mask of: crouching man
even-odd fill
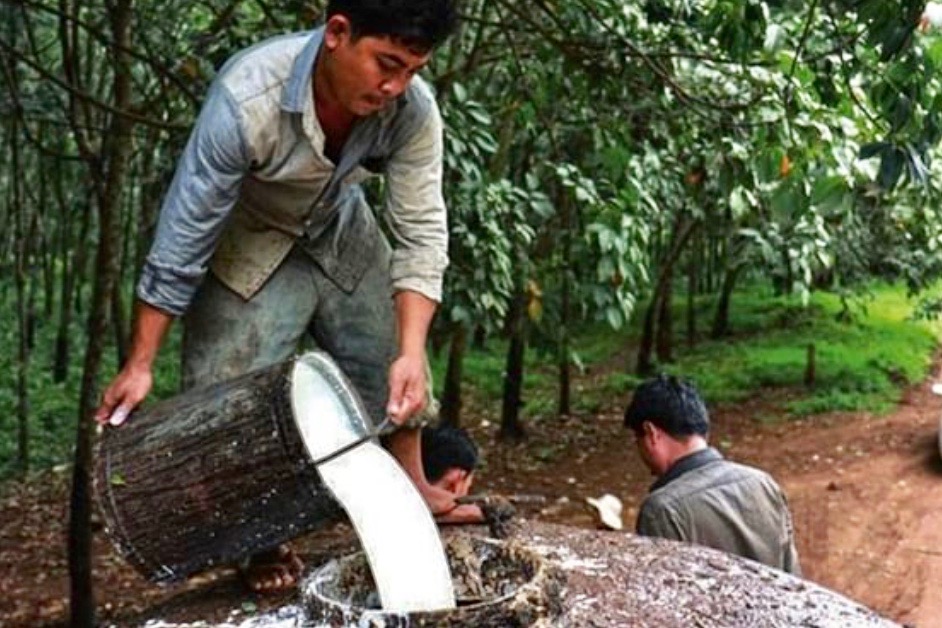
[[[657,479],[641,506],[636,526],[638,534],[666,538],[703,545],[751,559],[796,575],[801,575],[794,539],[792,520],[784,494],[776,482],[766,473],[758,469],[729,461],[708,444],[709,418],[705,404],[692,384],[664,375],[639,385],[624,416],[624,425],[633,432],[641,459]]]

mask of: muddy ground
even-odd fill
[[[898,409],[880,418],[864,413],[829,414],[790,422],[774,421],[788,391],[772,391],[744,404],[713,408],[713,440],[731,459],[764,467],[784,486],[794,514],[800,555],[806,577],[867,605],[893,620],[921,628],[942,627],[942,463],[939,458],[937,436],[942,400],[929,390],[939,373],[937,366],[931,378],[907,390]],[[530,518],[592,529],[597,523],[584,498],[612,492],[625,503],[625,526],[632,527],[637,506],[651,480],[637,458],[631,439],[624,433],[617,407],[599,415],[529,421],[529,440],[516,446],[495,440],[495,419],[482,411],[469,408],[467,426],[483,448],[484,463],[478,475],[476,490],[542,496],[545,502],[520,505],[521,512]],[[65,551],[69,470],[61,469],[0,486],[0,626],[58,626],[67,625],[68,572]],[[220,569],[167,588],[149,584],[122,561],[99,530],[95,536],[95,588],[100,620],[105,625],[137,625],[154,616],[177,622],[225,619],[233,607],[249,615],[294,600],[294,595],[258,596],[247,591],[231,569]],[[299,539],[294,545],[309,564],[319,564],[331,553],[350,546],[350,529],[343,524]]]

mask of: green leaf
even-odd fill
[[[241,605],[242,611],[246,613],[255,613],[258,609],[257,604],[251,601],[244,601]]]
[[[621,328],[623,324],[623,317],[621,311],[615,307],[608,307],[605,312],[606,320],[612,328],[617,330]]]
[[[912,101],[906,96],[901,94],[898,98],[893,109],[891,122],[893,130],[897,131],[903,128],[911,119],[913,111]]]
[[[126,481],[122,475],[118,472],[113,472],[110,477],[109,481],[112,486],[122,486],[126,485]]]
[[[884,190],[892,190],[896,185],[902,173],[904,165],[904,159],[899,150],[887,150],[883,155],[877,181]]]
[[[863,160],[869,159],[882,154],[882,153],[891,146],[886,142],[874,142],[866,144],[860,147],[859,158]]]
[[[848,191],[846,181],[841,177],[837,176],[821,177],[815,181],[812,193],[812,204],[825,210],[832,210],[838,208],[842,203],[845,195]]]

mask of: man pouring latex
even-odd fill
[[[290,358],[306,335],[333,357],[358,390],[375,425],[388,416],[400,426],[421,413],[428,400],[426,335],[440,296],[447,257],[446,209],[442,195],[442,121],[432,93],[418,75],[435,49],[455,31],[458,22],[454,0],[330,0],[324,25],[314,31],[272,38],[236,54],[223,66],[209,91],[163,203],[155,239],[140,275],[131,352],[124,366],[105,391],[95,419],[102,423],[120,424],[151,390],[153,361],[174,318],[183,317],[182,386],[213,384]],[[388,440],[389,449],[406,470],[434,514],[467,519],[469,506],[455,508],[454,495],[427,482],[422,467],[418,429],[401,429]],[[393,241],[390,247],[359,185],[372,175],[383,175],[385,200],[380,214]],[[281,552],[274,559],[292,567],[276,583],[293,582],[295,560]]]

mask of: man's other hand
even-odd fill
[[[95,414],[95,420],[100,424],[110,424],[116,426],[122,424],[127,417],[143,400],[151,390],[153,378],[151,368],[127,365],[118,375],[104,392],[101,404]]]
[[[423,409],[427,402],[427,382],[425,356],[421,355],[416,356],[402,355],[393,362],[389,372],[389,398],[387,406],[387,413],[396,425],[402,425],[412,416]]]

